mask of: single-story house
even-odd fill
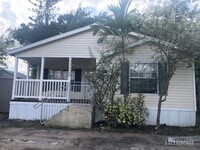
[[[14,72],[9,70],[1,69],[0,72],[0,113],[8,113],[9,111],[9,105],[10,105],[9,103],[11,99],[12,93],[13,80]],[[27,77],[24,74],[18,73],[17,76],[18,79],[23,79]]]
[[[40,118],[48,120],[54,117],[54,122],[59,122],[60,116],[64,116],[63,109],[73,107],[79,103],[78,107],[88,107],[91,113],[92,91],[89,86],[88,81],[86,77],[86,73],[94,68],[100,57],[99,50],[105,50],[106,46],[97,42],[99,38],[98,36],[93,36],[93,31],[90,25],[62,34],[25,46],[11,50],[10,55],[15,56],[15,72],[13,84],[12,99],[10,103],[10,119],[25,119],[29,120],[40,119]],[[176,71],[171,81],[168,94],[167,101],[162,104],[161,120],[161,124],[180,126],[194,126],[196,121],[196,105],[195,82],[195,78],[194,67],[192,68],[183,68]],[[148,108],[150,113],[148,120],[148,124],[155,125],[156,121],[157,105],[159,95],[158,92],[159,83],[151,82],[152,80],[156,80],[159,71],[158,65],[152,57],[155,54],[147,40],[141,41],[138,34],[131,32],[128,39],[134,48],[134,52],[131,52],[126,56],[130,65],[129,72],[135,72],[139,71],[132,66],[139,63],[144,66],[149,67],[151,72],[147,72],[153,75],[145,77],[139,75],[135,76],[134,73],[129,74],[129,80],[131,85],[135,85],[130,91],[130,95],[135,95],[139,92],[144,93],[145,97],[145,104]],[[35,78],[17,79],[16,75],[18,68],[18,60],[20,59],[25,60],[30,65],[35,67]],[[78,116],[76,111],[76,118],[82,116],[86,120],[85,115],[82,111]],[[90,56],[92,52],[93,57]],[[69,115],[75,114],[74,112]],[[142,83],[146,85],[140,85]],[[120,92],[116,93],[120,95]]]

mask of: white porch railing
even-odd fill
[[[14,95],[15,98],[38,98],[39,96],[39,90],[40,84],[40,80],[30,79],[16,79],[16,81]]]
[[[69,81],[67,80],[49,80],[47,79],[40,82],[40,80],[36,79],[16,79],[14,95],[14,98],[38,98],[42,99],[46,98],[55,99],[67,99],[67,95],[69,90],[70,98],[72,101],[72,102],[76,101],[73,99],[76,99],[80,101],[82,99],[91,99],[92,95],[92,93],[90,85],[88,82],[81,82],[71,83],[70,87],[69,85],[68,87]],[[42,86],[42,90],[40,94],[40,86]],[[43,83],[42,84],[42,85],[39,84]]]
[[[65,99],[67,98],[67,94],[69,81],[67,80],[43,80],[42,98],[60,99]]]

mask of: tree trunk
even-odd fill
[[[45,26],[48,26],[49,20],[49,0],[46,0],[45,7]]]
[[[160,94],[158,102],[157,118],[156,121],[156,129],[157,131],[160,127],[160,123],[161,109],[162,102],[166,101],[167,97],[168,90],[170,82],[172,76],[170,76],[166,81],[166,82]]]
[[[160,127],[160,119],[161,111],[162,97],[164,96],[160,95],[159,97],[158,106],[157,114],[156,125],[156,129],[159,129]]]

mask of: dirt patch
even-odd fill
[[[127,133],[132,133],[151,134],[165,135],[172,136],[183,136],[200,135],[200,126],[190,127],[177,127],[162,125],[161,126],[160,130],[156,131],[155,128],[155,126],[142,126],[140,127],[136,126],[131,128],[113,127],[114,126],[109,127],[105,122],[103,124],[99,123],[96,124],[91,130],[85,129],[80,129],[83,131],[89,131],[108,132]],[[43,126],[38,122],[40,121],[33,121],[19,120],[15,120],[1,119],[0,122],[0,128],[2,129],[10,127],[21,128],[25,128],[25,131],[28,127],[29,129],[29,133],[27,133],[27,135],[32,133],[36,129],[41,130],[45,129],[46,130],[58,129],[65,130],[80,130],[78,129],[71,129],[63,127],[64,128],[58,127],[47,127]]]
[[[74,130],[63,128],[50,128],[39,125],[39,121],[34,121],[12,120],[2,119],[0,122],[0,149],[19,150],[56,150],[54,149],[61,150],[108,150],[112,149],[117,150],[161,150],[170,150],[168,149],[179,150],[179,149],[186,150],[188,149],[193,150],[199,150],[200,143],[194,143],[194,145],[181,145],[177,146],[169,145],[165,145],[169,135],[198,135],[200,130],[199,127],[185,128],[170,127],[166,126],[161,126],[161,130],[155,134],[154,126],[148,126],[131,128],[127,129],[121,128],[112,128],[104,127],[104,128],[96,126],[93,130]]]
[[[200,126],[190,127],[176,127],[172,126],[162,125],[161,126],[159,130],[155,130],[155,126],[139,126],[141,127],[136,126],[128,128],[125,128],[113,126],[109,126],[106,124],[99,124],[98,122],[98,124],[94,126],[93,130],[101,132],[112,132],[129,133],[134,133],[151,134],[168,135],[174,136],[173,135],[177,136],[196,135],[200,135]]]
[[[145,126],[135,126],[127,128],[125,128],[118,126],[108,126],[108,125],[105,121],[99,122],[98,122],[94,125],[93,130],[101,132],[112,132],[129,133],[134,133],[151,134],[165,135],[172,136],[187,136],[196,135],[200,135],[200,113],[197,113],[196,119],[196,126],[192,127],[177,127],[173,126],[161,125],[159,131],[155,130],[155,126],[149,126],[151,125]]]
[[[184,146],[171,146],[165,145],[166,139],[167,141],[167,136],[152,134],[125,133],[109,132],[86,131],[76,130],[51,129],[47,128],[39,129],[32,127],[25,127],[21,128],[19,127],[9,127],[2,129],[0,127],[0,149],[21,150],[25,149],[28,150],[43,150],[41,149],[50,150],[56,150],[54,149],[61,150],[102,150],[124,150],[158,150],[162,149],[163,150],[171,149],[178,150],[178,149],[187,150],[188,148],[192,150],[198,150],[200,143],[196,143],[192,147]]]

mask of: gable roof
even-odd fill
[[[82,32],[87,31],[91,29],[91,25],[87,25],[89,26],[82,27],[68,32],[58,35],[42,40],[28,45],[17,48],[9,51],[10,56],[11,55],[15,55],[15,53],[21,52],[29,49],[32,48],[46,44],[51,42],[54,41],[68,37]]]
[[[84,32],[92,29],[92,25],[94,24],[92,24],[90,25],[73,30],[65,33],[48,38],[31,44],[14,49],[9,51],[10,56],[11,55],[15,55],[17,53],[25,51],[29,49],[37,47],[48,43],[62,39],[73,35],[78,34],[82,32]],[[127,48],[134,47],[143,44],[147,42],[153,42],[157,43],[159,40],[155,38],[138,33],[134,32],[130,32],[129,35],[132,36],[137,37],[138,39],[138,41],[134,41],[133,43],[129,43],[127,46]],[[174,45],[167,42],[162,41],[161,44],[167,45],[169,46],[173,46],[174,48]]]

